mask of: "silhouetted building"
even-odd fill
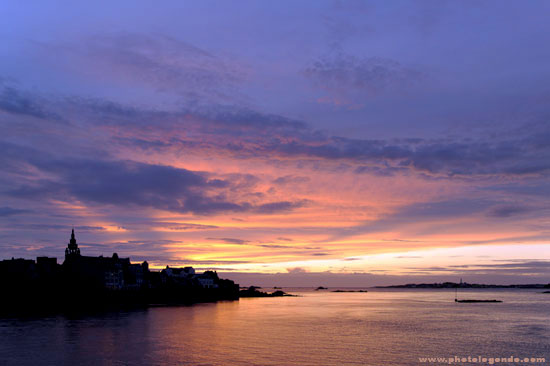
[[[148,263],[146,261],[141,264],[129,264],[127,270],[124,274],[124,284],[126,288],[131,289],[140,289],[146,285],[147,275],[149,271],[148,267]]]
[[[38,274],[36,268],[36,264],[34,260],[30,260],[21,258],[13,258],[8,260],[4,260],[0,262],[0,277],[3,282],[8,284],[11,283],[21,283],[31,281],[37,278]]]
[[[57,263],[57,258],[51,257],[37,257],[36,264],[36,269],[39,282],[41,286],[50,287],[55,286],[59,280],[60,272],[60,267]]]
[[[110,257],[102,257],[82,256],[78,247],[73,228],[70,241],[65,251],[66,255],[63,265],[64,272],[71,278],[72,282],[77,281],[81,287],[83,286],[113,290],[120,290],[125,288],[125,279],[126,277],[131,285],[135,285],[136,269],[130,270],[131,263],[129,258],[119,258],[117,252]],[[143,278],[142,273],[138,277]],[[135,286],[130,287],[135,288]]]
[[[75,236],[74,229],[73,227],[71,235],[71,238],[65,251],[65,258],[70,257],[80,256],[80,250],[78,247]]]
[[[37,257],[36,264],[40,271],[45,272],[50,272],[50,273],[55,271],[57,266],[57,258],[53,257]]]
[[[207,271],[202,274],[195,277],[199,284],[202,288],[218,288],[218,281],[219,279],[217,273],[212,271]]]
[[[171,277],[189,278],[195,275],[195,271],[193,267],[173,268],[166,266],[166,268],[162,271],[166,276]]]

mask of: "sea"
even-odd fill
[[[0,317],[0,365],[252,365],[373,365],[488,365],[543,365],[550,362],[550,295],[532,289],[461,289],[458,296],[463,299],[499,299],[503,303],[454,303],[455,290],[435,289],[369,289],[368,293],[319,291],[303,288],[284,288],[297,297],[245,298],[235,301],[132,310],[91,313],[79,313],[77,308],[71,315]]]

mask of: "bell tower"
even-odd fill
[[[80,250],[76,241],[74,230],[74,227],[71,234],[71,238],[65,251],[65,255],[66,259],[69,257],[73,257],[80,256]]]

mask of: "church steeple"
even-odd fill
[[[71,233],[71,238],[65,251],[65,253],[66,257],[73,256],[80,256],[80,250],[76,241],[74,230],[74,226]]]

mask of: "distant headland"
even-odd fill
[[[121,258],[115,253],[110,257],[81,256],[73,228],[69,242],[65,250],[65,258],[62,264],[57,264],[57,258],[49,257],[39,257],[35,260],[15,258],[0,261],[0,289],[2,296],[0,303],[0,312],[23,311],[39,312],[46,311],[67,311],[92,310],[117,306],[141,306],[183,304],[239,299],[239,285],[230,280],[219,278],[216,271],[209,271],[199,274],[191,267],[175,268],[167,266],[161,271],[150,271],[147,261],[140,263],[131,263],[129,258]]]

